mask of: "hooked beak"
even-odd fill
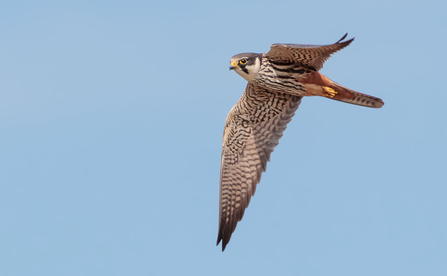
[[[233,70],[237,67],[238,67],[237,63],[235,62],[231,62],[231,64],[229,68],[229,70]]]

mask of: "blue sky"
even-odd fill
[[[445,4],[441,1],[235,1],[72,1],[11,1],[0,6],[0,275],[348,275],[447,275],[447,147],[445,65],[446,29]],[[330,44],[347,33],[356,40],[329,60],[321,72],[338,83],[355,90],[382,98],[386,105],[380,109],[369,109],[320,98],[305,98],[276,149],[254,197],[224,253],[214,245],[217,237],[220,155],[224,122],[228,112],[243,92],[247,81],[228,69],[230,56],[243,52],[266,52],[273,43]]]

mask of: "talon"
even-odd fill
[[[327,97],[332,98],[339,93],[333,89],[329,87],[324,86],[323,89],[327,94]]]

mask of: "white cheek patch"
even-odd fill
[[[255,63],[253,65],[247,66],[245,68],[248,72],[248,74],[241,69],[240,67],[236,68],[236,72],[248,81],[251,81],[255,79],[258,74],[259,71],[261,66],[260,59],[259,57],[256,57]]]

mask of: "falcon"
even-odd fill
[[[217,246],[222,240],[222,251],[224,251],[238,223],[242,218],[259,182],[274,149],[279,143],[284,131],[294,115],[304,96],[320,96],[335,100],[357,105],[374,108],[380,108],[385,104],[381,99],[354,91],[331,80],[319,72],[326,60],[334,53],[349,45],[354,39],[343,41],[347,34],[334,44],[326,45],[272,44],[269,53],[244,53],[232,56],[229,67],[249,82],[242,96],[229,113],[226,119],[223,137],[223,143],[221,159],[219,210],[219,224]]]

